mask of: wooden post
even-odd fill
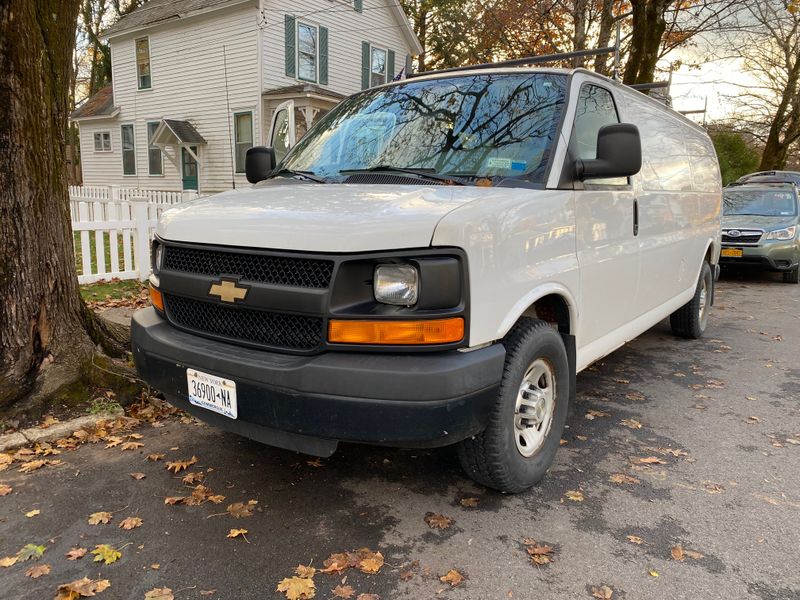
[[[131,215],[134,222],[135,231],[134,236],[134,256],[139,279],[141,281],[146,281],[150,275],[151,267],[150,250],[148,200],[146,197],[132,196],[129,200],[131,207]]]

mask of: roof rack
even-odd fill
[[[570,52],[520,58],[491,63],[482,63],[474,65],[419,72],[409,74],[408,78],[418,77],[426,75],[458,72],[470,70],[488,69],[532,65],[584,57],[595,56],[607,54],[614,54],[617,50],[616,46],[612,46],[603,48],[582,50]]]

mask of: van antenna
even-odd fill
[[[235,163],[234,148],[232,134],[231,115],[229,93],[226,53],[226,47],[223,43],[223,58],[224,76],[226,97],[227,115],[229,139],[229,144],[231,155],[231,178],[232,188],[236,189],[235,174]]]

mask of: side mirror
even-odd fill
[[[255,146],[247,150],[246,154],[245,167],[246,177],[249,182],[254,184],[266,179],[276,166],[276,157],[274,149],[270,147],[259,146]]]
[[[599,129],[598,135],[596,159],[577,160],[575,164],[577,178],[582,181],[586,179],[599,178],[628,177],[637,173],[641,170],[642,161],[641,140],[638,128],[632,124],[622,123],[603,126]]]

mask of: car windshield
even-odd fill
[[[726,190],[724,194],[724,202],[723,215],[785,216],[792,216],[797,214],[797,200],[794,191],[774,190]]]
[[[347,176],[349,171],[392,168],[416,170],[423,173],[476,178],[512,177],[542,184],[564,104],[566,77],[558,74],[527,73],[523,74],[484,74],[423,81],[411,81],[398,85],[368,90],[343,101],[306,134],[287,156],[281,167],[325,177]]]

